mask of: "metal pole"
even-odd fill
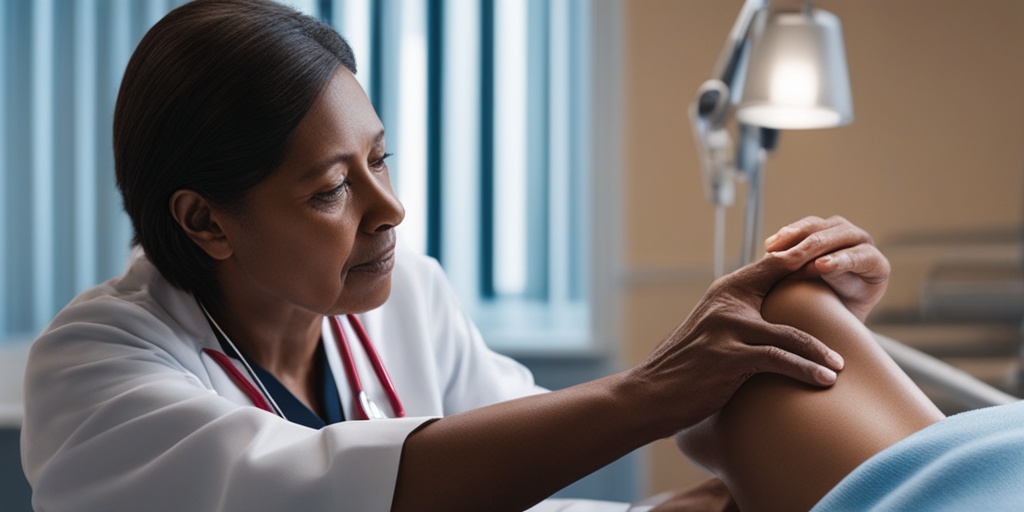
[[[745,170],[748,187],[745,217],[742,265],[746,265],[754,261],[758,255],[758,243],[762,236],[763,214],[763,190],[764,168],[767,161],[768,151],[759,147],[755,163]]]

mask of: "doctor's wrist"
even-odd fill
[[[637,367],[616,375],[617,381],[615,392],[625,406],[621,413],[637,421],[637,427],[649,441],[670,437],[685,426],[683,420],[677,420],[671,412],[673,407],[669,398],[665,398],[659,388],[664,387],[646,376],[646,372],[641,371]]]

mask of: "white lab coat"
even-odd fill
[[[40,511],[201,510],[239,511],[326,510],[386,511],[390,508],[402,445],[408,434],[431,418],[542,391],[522,365],[487,349],[473,323],[463,314],[436,261],[400,249],[394,271],[392,297],[378,310],[360,315],[393,380],[408,415],[405,419],[342,422],[317,431],[289,422],[256,408],[203,349],[221,349],[194,298],[169,284],[143,255],[134,259],[124,275],[82,293],[60,312],[31,347],[25,382],[25,416],[22,438],[23,466],[34,491],[33,504]],[[349,335],[364,387],[388,415],[392,411],[355,336]],[[353,416],[351,396],[327,322],[322,333],[347,418]]]

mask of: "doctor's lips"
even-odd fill
[[[390,273],[394,266],[395,251],[395,245],[392,243],[380,251],[366,261],[357,265],[352,266],[349,270],[350,273],[355,272],[373,274],[385,274]]]

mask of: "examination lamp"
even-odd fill
[[[702,84],[689,111],[699,150],[708,198],[716,207],[715,234],[715,277],[724,275],[725,208],[734,202],[736,180],[748,182],[742,262],[745,266],[753,260],[762,234],[763,171],[768,155],[778,142],[779,130],[824,128],[845,125],[853,120],[852,103],[840,21],[833,13],[816,8],[807,0],[799,10],[770,10],[767,0],[746,0],[714,69],[714,78]],[[734,150],[727,123],[734,115],[739,143]]]

